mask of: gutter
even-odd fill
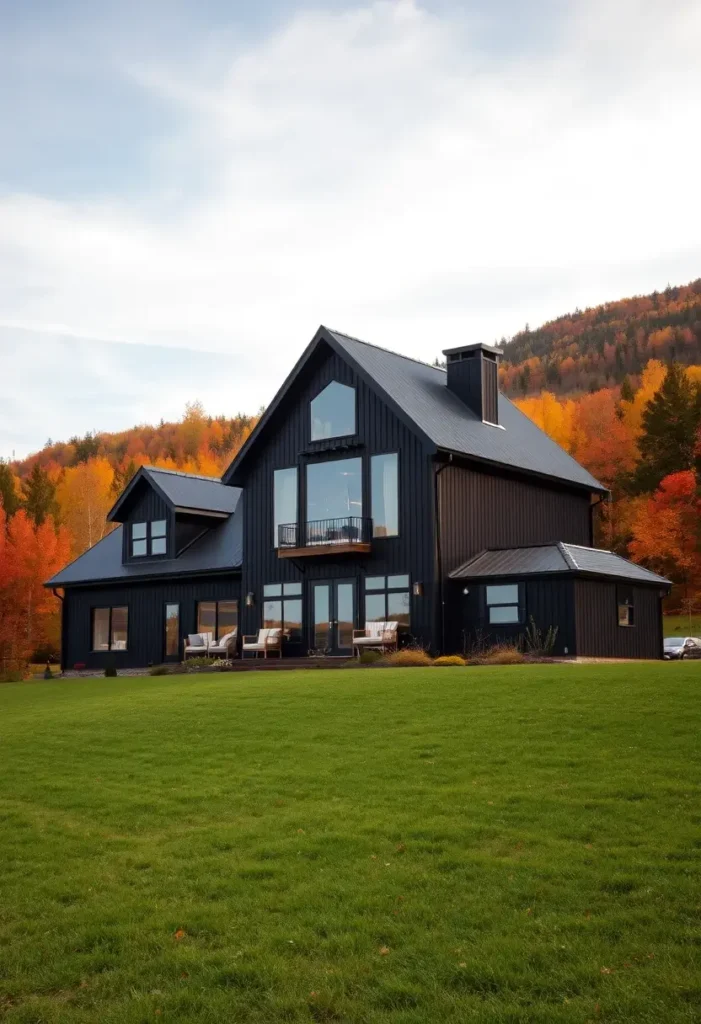
[[[448,461],[440,465],[434,475],[434,513],[436,528],[436,565],[439,581],[439,631],[441,639],[441,653],[445,653],[445,587],[443,573],[441,533],[441,512],[439,475],[453,463],[453,452],[448,452]]]

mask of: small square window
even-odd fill
[[[166,537],[158,537],[153,539],[152,538],[151,553],[154,555],[161,555],[166,554]]]
[[[147,523],[143,522],[141,523],[136,523],[132,524],[132,539],[146,539],[147,535]]]
[[[144,538],[144,540],[134,540],[132,544],[132,555],[136,557],[141,556],[145,556],[147,553],[147,542]]]
[[[264,597],[280,597],[282,594],[282,584],[267,584],[263,586],[263,593]]]
[[[293,583],[285,583],[283,586],[283,592],[285,596],[297,596],[302,594],[302,586],[301,582],[295,582]]]
[[[366,577],[365,582],[365,590],[385,590],[385,585],[386,577],[382,576],[375,576],[373,577]]]
[[[392,575],[387,577],[387,589],[405,589],[409,587],[409,575]]]
[[[151,534],[152,538],[157,537],[166,537],[166,520],[159,520],[151,522]]]

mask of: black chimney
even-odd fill
[[[443,352],[447,362],[447,387],[454,393],[484,422],[499,426],[498,409],[498,361],[503,352],[498,348],[479,343],[445,350]]]

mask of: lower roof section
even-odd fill
[[[235,513],[211,528],[177,558],[138,562],[123,563],[122,525],[118,527],[54,576],[45,585],[49,587],[62,587],[81,584],[181,576],[209,572],[236,571],[240,569],[242,561],[242,508],[240,503]]]
[[[610,551],[559,542],[555,544],[527,547],[484,550],[450,573],[450,578],[476,580],[497,577],[521,577],[533,575],[564,574],[615,579],[667,587],[671,586],[670,581],[659,575]]]

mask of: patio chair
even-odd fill
[[[229,659],[236,656],[236,646],[238,631],[236,627],[233,630],[221,637],[219,641],[210,643],[208,647],[208,656],[220,656]]]
[[[208,656],[209,647],[212,642],[213,636],[212,632],[204,632],[202,633],[190,634],[183,640],[183,660],[187,659],[188,655],[195,656],[204,657]]]
[[[366,623],[365,630],[353,630],[353,644],[354,654],[359,657],[362,650],[375,649],[384,652],[396,650],[398,639],[398,621],[375,621]]]
[[[265,628],[259,630],[258,635],[244,635],[242,639],[242,659],[247,652],[258,656],[261,652],[264,658],[268,658],[268,653],[277,653],[281,658],[282,650],[282,628]]]

